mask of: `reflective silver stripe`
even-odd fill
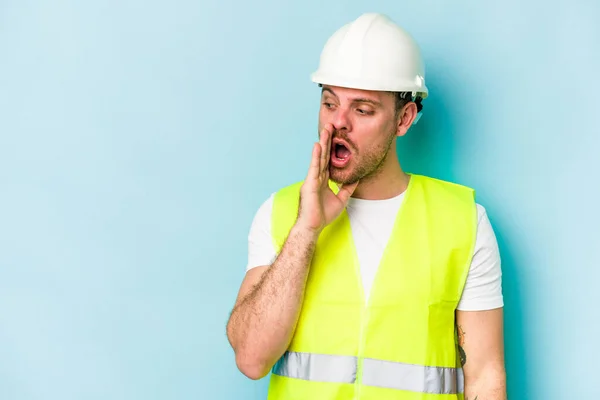
[[[362,383],[365,385],[389,388],[408,391],[436,394],[451,394],[462,393],[464,389],[462,369],[438,367],[431,367],[386,361],[371,359],[364,359],[363,368]]]
[[[464,392],[464,377],[462,369],[458,368],[431,367],[365,358],[363,362],[362,384],[372,386],[415,392],[437,394],[455,394]],[[343,383],[355,383],[357,374],[357,357],[349,356],[318,354],[291,352],[286,352],[272,369],[274,374],[286,377],[313,381]]]
[[[352,356],[348,356],[317,354],[292,352],[286,352],[273,368],[274,374],[292,378],[314,381],[345,383],[354,383],[356,379],[357,362],[357,358]]]

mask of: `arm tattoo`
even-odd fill
[[[458,348],[460,359],[461,365],[463,366],[465,365],[467,360],[466,353],[463,348],[465,341],[465,336],[466,332],[464,331],[460,325],[458,327]],[[464,399],[467,400],[469,399]]]
[[[466,354],[463,348],[459,345],[458,348],[461,365],[464,367],[464,366],[466,363]],[[467,398],[466,400],[468,400]]]

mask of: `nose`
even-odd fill
[[[332,116],[331,124],[332,123],[336,131],[340,131],[344,130],[349,131],[351,130],[351,122],[349,116],[349,110],[345,109],[341,107],[337,107],[337,108]]]

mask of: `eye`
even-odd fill
[[[372,111],[370,111],[362,109],[358,108],[360,109],[357,109],[357,112],[361,115],[373,115],[374,112]]]
[[[334,107],[335,106],[331,103],[325,102],[322,104],[326,107],[324,108],[330,109]]]

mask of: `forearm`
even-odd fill
[[[504,358],[503,331],[503,308],[490,310],[472,311],[457,311],[458,344],[465,378],[465,400],[506,400],[506,378]]]
[[[465,370],[465,400],[507,400],[505,371],[503,367],[499,366],[490,366],[482,369],[475,374],[468,374]]]
[[[301,309],[308,273],[318,234],[294,225],[277,259],[265,272],[258,283],[232,312],[228,328],[228,334],[236,355],[236,361],[241,371],[253,379],[258,379],[266,375],[271,367],[281,356],[289,346]]]

